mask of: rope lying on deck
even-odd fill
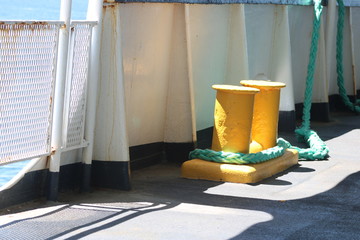
[[[240,153],[218,152],[208,149],[203,150],[199,149],[196,149],[189,154],[189,158],[192,159],[196,158],[221,163],[230,163],[243,164],[264,162],[283,155],[287,148],[296,149],[299,153],[299,158],[306,160],[318,160],[327,158],[329,150],[325,143],[321,139],[316,132],[310,129],[310,113],[312,102],[312,93],[318,46],[319,33],[321,20],[321,16],[323,8],[321,4],[321,0],[314,0],[314,13],[315,15],[313,23],[313,28],[310,52],[306,83],[302,123],[301,127],[295,130],[296,136],[298,141],[307,143],[310,148],[303,149],[292,145],[284,139],[279,138],[275,147],[261,151],[261,152],[248,154]]]

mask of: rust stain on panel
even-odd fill
[[[0,31],[6,32],[13,31],[20,31],[25,30],[34,31],[42,29],[43,30],[51,28],[51,24],[47,23],[49,22],[41,21],[37,21],[39,22],[16,22],[12,23],[4,22],[0,22]]]

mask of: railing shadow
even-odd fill
[[[8,223],[0,226],[0,231],[1,239],[56,239],[78,239],[89,235],[98,231],[106,229],[115,226],[132,219],[151,212],[164,210],[175,207],[176,204],[168,203],[151,203],[147,204],[141,203],[125,203],[126,206],[121,207],[121,204],[115,207],[113,203],[107,206],[103,204],[81,204],[67,205],[40,215],[34,217],[30,217]],[[135,207],[134,205],[144,205]]]

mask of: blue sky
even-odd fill
[[[60,0],[0,0],[0,20],[59,20],[60,4]],[[72,0],[72,6],[73,4],[72,13],[72,19],[77,20],[84,20],[86,17],[87,6],[88,0]]]

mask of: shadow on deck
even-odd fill
[[[37,202],[34,210],[34,203],[13,209],[3,210],[0,220],[0,231],[1,239],[170,239],[347,239],[357,239],[360,232],[360,157],[360,116],[336,116],[332,122],[319,124],[314,122],[313,127],[327,143],[330,149],[330,158],[325,161],[301,161],[300,164],[278,175],[265,180],[257,184],[238,184],[184,179],[180,178],[179,166],[171,164],[158,165],[133,172],[132,180],[133,190],[129,192],[94,189],[93,193],[79,194],[70,193],[62,194],[58,203],[47,203]],[[280,135],[295,144],[288,136]],[[20,209],[20,213],[11,213]]]

